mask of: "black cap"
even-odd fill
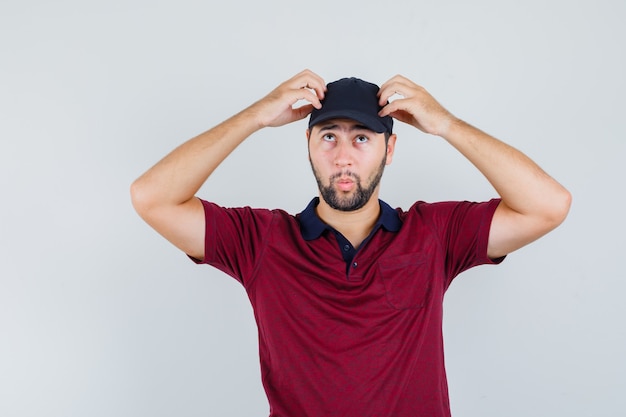
[[[332,119],[346,118],[357,121],[373,131],[379,133],[387,132],[392,134],[393,120],[391,116],[380,117],[378,114],[382,107],[378,105],[378,99],[377,95],[379,88],[376,84],[370,83],[357,78],[352,77],[350,78],[344,78],[327,84],[327,90],[322,105],[321,109],[314,108],[310,116],[309,123],[309,129],[321,122]]]

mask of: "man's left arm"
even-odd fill
[[[436,101],[424,88],[401,76],[396,76],[381,86],[379,94],[382,106],[381,116],[390,115],[399,120],[410,124],[427,133],[442,137],[472,162],[493,186],[502,199],[493,217],[489,237],[488,256],[493,259],[503,256],[532,242],[557,227],[566,218],[571,202],[571,195],[565,188],[541,169],[535,162],[518,150],[455,117]],[[404,97],[387,104],[387,100],[396,93]]]

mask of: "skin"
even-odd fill
[[[455,117],[442,106],[422,87],[398,74],[382,85],[378,94],[382,108],[380,116],[389,115],[422,131],[445,140],[467,158],[488,180],[502,199],[494,215],[489,235],[488,256],[495,258],[505,255],[537,239],[557,227],[566,218],[571,202],[571,194],[523,153]],[[284,125],[307,117],[314,107],[319,109],[326,89],[324,80],[313,72],[306,70],[284,82],[266,96],[239,113],[204,133],[182,144],[137,179],[131,186],[131,196],[134,207],[144,220],[167,239],[186,253],[198,259],[204,257],[204,232],[205,220],[202,205],[195,194],[221,162],[241,143],[259,129]],[[332,146],[324,138],[323,125],[318,125],[306,133],[311,163],[319,177],[318,181],[334,189],[344,199],[354,194],[354,184],[350,184],[348,171],[358,174],[364,187],[385,160],[385,165],[391,163],[396,140],[393,134],[386,146],[383,135],[363,130],[350,120],[334,120]],[[321,219],[337,229],[357,247],[369,233],[379,214],[378,185],[367,202],[357,210],[347,211],[334,209],[321,197],[317,211]],[[291,106],[303,99],[311,103],[295,109]],[[344,181],[330,180],[338,172]],[[359,134],[369,137],[363,147]],[[402,97],[386,104],[395,93]]]

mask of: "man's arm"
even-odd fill
[[[311,71],[305,70],[283,83],[265,97],[241,112],[204,133],[184,143],[169,154],[135,181],[131,187],[131,195],[133,206],[145,221],[168,240],[186,253],[201,260],[205,254],[204,241],[205,224],[204,211],[201,203],[195,196],[197,191],[225,158],[241,143],[255,131],[268,126],[280,126],[306,117],[315,107],[320,109],[326,86],[323,80]],[[295,108],[291,108],[298,100],[307,100],[310,104]]]
[[[503,256],[532,242],[557,227],[566,218],[571,202],[571,194],[523,153],[455,117],[439,104],[426,90],[401,76],[396,76],[381,86],[379,94],[381,105],[385,105],[392,95],[398,94],[404,97],[385,106],[381,111],[381,116],[390,115],[399,120],[412,125],[427,133],[441,136],[472,162],[495,188],[502,200],[494,215],[489,235],[488,256],[494,259]]]

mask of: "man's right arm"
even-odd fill
[[[324,97],[325,83],[321,78],[309,70],[305,70],[283,83],[265,97],[239,113],[204,133],[182,144],[133,182],[131,189],[132,203],[139,215],[152,227],[178,248],[194,258],[204,259],[204,251],[205,219],[202,204],[194,195],[218,166],[236,147],[257,130],[267,126],[279,126],[304,118],[312,111],[313,107],[321,108],[320,100]],[[305,100],[311,103],[295,109],[291,107],[299,100]]]

